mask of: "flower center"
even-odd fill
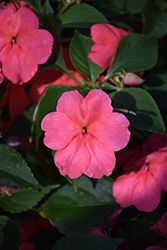
[[[143,172],[148,172],[149,170],[149,162],[146,162],[143,167]]]
[[[11,42],[13,47],[13,43],[14,44],[16,39],[14,38],[16,37],[12,37],[12,41]]]
[[[81,136],[85,136],[88,135],[86,128],[87,127],[83,127],[82,129]]]

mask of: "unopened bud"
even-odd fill
[[[136,75],[137,74],[131,73],[127,73],[125,76],[124,80],[124,84],[127,85],[138,85],[142,84],[145,80]]]

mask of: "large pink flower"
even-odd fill
[[[109,176],[112,172],[115,165],[115,156],[114,152],[119,150],[125,147],[129,141],[130,133],[128,129],[129,123],[125,116],[119,113],[113,112],[110,99],[106,93],[100,90],[92,90],[85,98],[76,90],[72,91],[66,92],[59,99],[57,107],[57,112],[53,112],[46,115],[42,121],[41,127],[45,132],[44,144],[50,148],[57,151],[54,157],[55,164],[59,168],[62,175],[67,175],[71,178],[76,178],[84,174],[90,177],[96,178],[100,178],[104,175]]]
[[[127,31],[121,28],[114,27],[113,25],[107,24],[94,24],[91,28],[91,33],[92,39],[96,44],[92,46],[91,51],[88,56],[92,61],[101,67],[105,69],[106,69],[110,66],[112,61],[113,61],[118,44],[123,36],[124,36],[132,32],[131,30]]]
[[[44,64],[48,59],[52,51],[53,39],[52,35],[46,30],[38,29],[39,23],[38,17],[34,13],[30,8],[22,7],[18,10],[12,7],[9,7],[0,12],[0,61],[2,64],[2,72],[7,79],[16,84],[21,84],[30,80],[34,76],[38,69],[38,64]]]
[[[128,172],[128,165],[126,165],[126,169],[128,173],[120,176],[116,180],[113,186],[113,195],[118,203],[124,208],[133,205],[139,210],[149,212],[153,211],[159,204],[161,199],[161,190],[167,191],[167,150],[162,151],[157,151],[135,161],[129,163],[129,168],[130,172]]]

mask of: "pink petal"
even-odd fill
[[[92,46],[91,51],[88,55],[89,60],[90,59],[100,67],[104,68],[104,69],[108,68],[111,64],[114,58],[117,47],[117,44],[108,44],[104,45],[96,44]]]
[[[1,32],[0,33],[0,50],[2,50],[5,45],[11,41],[11,36],[9,36]],[[0,60],[2,57],[0,52],[0,54]]]
[[[91,124],[87,129],[88,133],[89,133],[98,139],[98,141],[104,145],[104,147],[108,148],[112,151],[118,151],[122,149],[126,146],[129,141],[130,137],[130,133],[128,129],[128,127],[130,124],[126,117],[123,115],[119,113],[108,111],[108,113],[105,113],[100,116],[98,120]]]
[[[88,150],[85,145],[85,141],[83,137],[80,137],[80,135],[76,136],[73,141],[65,148],[61,150],[57,151],[54,157],[55,165],[59,168],[60,172],[63,176],[66,175],[73,179],[73,178],[77,178],[82,175],[90,163],[90,154]]]
[[[2,68],[3,73],[8,79],[14,83],[18,84],[20,83],[29,81],[31,78],[36,72],[38,67],[37,64],[28,57],[17,44],[14,44],[11,48],[10,44],[9,44],[5,46],[5,48],[0,52],[3,53]]]
[[[58,101],[57,107],[57,111],[60,112],[64,113],[65,115],[75,122],[81,125],[82,127],[83,115],[81,108],[81,105],[84,100],[84,97],[76,90],[73,91],[65,92],[60,98]]]
[[[118,34],[119,29],[111,25],[105,24],[94,24],[91,28],[91,33],[92,39],[95,43],[103,45],[111,43],[115,44],[114,43],[118,44],[119,40],[118,38],[119,32]]]
[[[25,7],[22,7],[18,9],[18,10],[15,14],[14,18],[15,22],[15,26],[18,25],[18,28],[17,33],[19,37],[22,36],[26,36],[38,29],[39,24],[39,20],[36,14],[30,9]]]
[[[113,195],[116,199],[116,202],[120,204],[121,206],[121,207],[125,208],[129,206],[133,205],[132,194],[132,188],[136,182],[137,176],[134,172],[129,173],[131,174],[125,174],[118,177],[115,181],[113,185]]]
[[[71,120],[64,114],[60,112],[54,112],[47,114],[43,119],[41,125],[42,130],[46,131],[45,133],[44,144],[48,147],[54,150],[58,150],[62,149],[72,142],[72,141],[77,135],[77,134],[82,132],[82,126],[81,128],[78,124]]]
[[[38,64],[42,64],[46,62],[50,56],[52,51],[53,42],[53,38],[51,34],[47,30],[39,29],[41,30],[36,30],[36,31],[26,35],[27,36],[18,36],[18,37],[16,41],[19,46],[23,49],[24,53],[26,53],[32,60]]]
[[[14,15],[15,17],[16,9],[13,7],[8,7],[10,8],[5,8],[2,12],[1,10],[0,17],[0,31],[4,34],[8,36],[12,36],[11,37],[16,35],[18,30],[18,27],[17,20],[15,20]]]
[[[11,120],[13,120],[24,110],[30,105],[30,103],[28,99],[26,94],[25,87],[23,86],[16,85],[12,83],[10,83],[10,87],[9,102],[9,112],[11,116]]]
[[[167,151],[157,151],[147,156],[147,160],[145,160],[149,162],[149,167],[150,171],[154,178],[161,188],[163,190],[167,191]]]
[[[132,192],[132,201],[138,210],[142,211],[149,212],[153,211],[157,207],[160,202],[161,198],[161,192],[160,187],[156,182],[153,177],[148,170],[148,172],[141,172],[144,170],[140,169],[142,170],[137,173],[138,177],[138,179],[135,185],[133,185]]]
[[[86,126],[88,126],[92,123],[101,119],[101,116],[104,116],[108,114],[112,115],[113,108],[112,108],[111,104],[111,100],[107,94],[104,91],[95,89],[93,90],[91,90],[87,96],[85,98],[82,104],[82,111],[84,115],[84,121]]]
[[[109,148],[105,147],[99,140],[95,138],[90,135],[86,137],[86,145],[91,155],[91,162],[87,169],[83,173],[91,178],[98,178],[98,179],[103,177],[103,175],[109,176],[112,172],[115,166],[115,155],[113,151]]]
[[[167,226],[166,228],[167,222],[167,212],[165,212],[161,217],[151,228],[152,230],[158,234],[162,235],[164,238],[167,238]]]

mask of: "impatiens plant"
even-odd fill
[[[83,250],[87,249],[106,250],[160,250],[167,249],[166,213],[167,209],[167,74],[166,62],[167,54],[167,4],[165,0],[140,0],[99,0],[95,1],[81,0],[13,0],[0,2],[0,250]]]

